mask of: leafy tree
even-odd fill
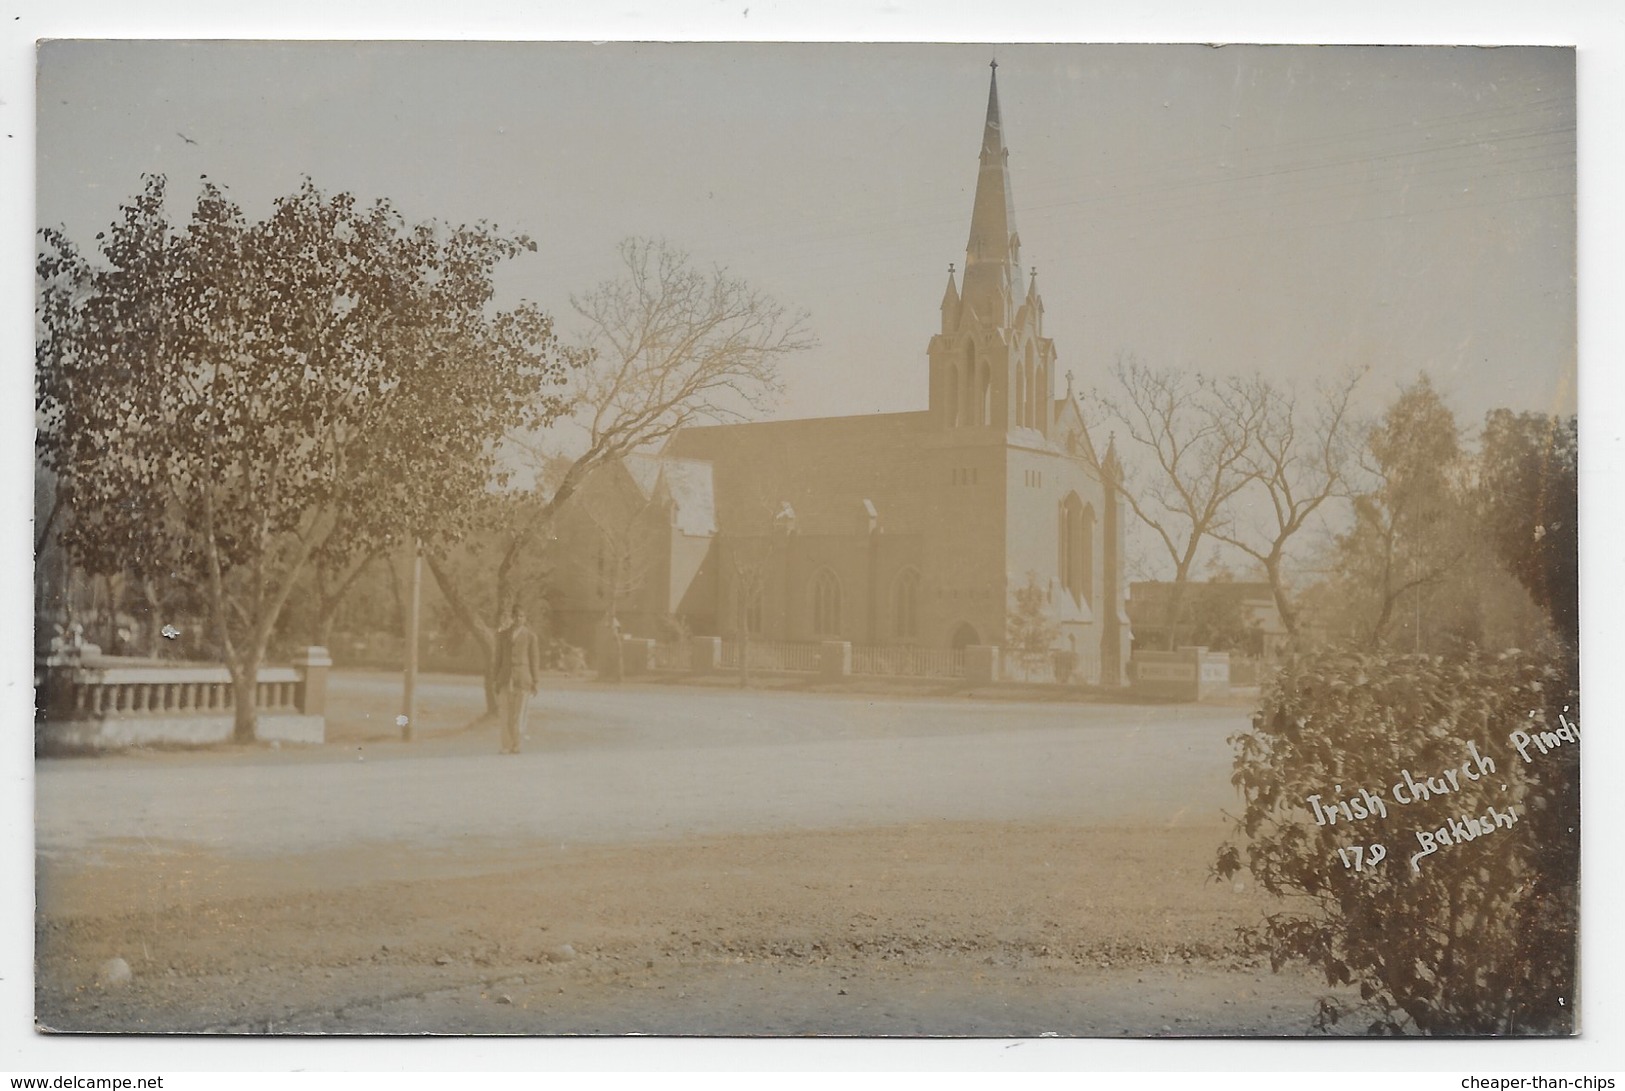
[[[1205,584],[1199,586],[1199,592],[1188,605],[1189,643],[1215,650],[1254,656],[1261,656],[1263,649],[1263,633],[1259,624],[1248,615],[1244,598],[1233,590],[1234,578],[1228,571],[1222,571]]]
[[[232,674],[237,739],[254,737],[256,674],[298,576],[317,554],[346,555],[412,532],[452,538],[464,531],[469,506],[496,473],[495,442],[506,429],[541,425],[557,412],[566,363],[547,317],[526,303],[502,312],[491,308],[493,270],[534,245],[488,226],[407,225],[386,201],[362,207],[348,194],[327,196],[309,182],[276,202],[266,219],[250,223],[219,187],[205,182],[186,226],[174,228],[164,214],[165,180],[151,176],[99,242],[100,266],[83,258],[62,230],[45,230],[38,262],[37,404],[40,460],[64,483],[71,513],[60,540],[87,572],[184,572],[204,586],[215,646]]]
[[[1060,628],[1054,617],[1047,588],[1040,583],[1035,573],[1029,573],[1026,584],[1013,590],[1006,620],[1006,645],[1021,664],[1028,677],[1041,670],[1059,638]]]
[[[1355,985],[1371,1009],[1370,1033],[1468,1034],[1563,1033],[1574,1029],[1579,848],[1577,694],[1565,664],[1522,653],[1452,658],[1382,652],[1320,652],[1293,657],[1269,684],[1251,730],[1233,736],[1234,776],[1244,807],[1234,824],[1235,841],[1220,848],[1214,871],[1226,882],[1244,871],[1284,904],[1259,930],[1276,966],[1302,958],[1323,972],[1329,985]],[[1551,748],[1525,743],[1526,762],[1511,732],[1551,733]],[[1321,1001],[1320,1019],[1333,1023],[1353,1013],[1333,1001]],[[1406,782],[1433,783],[1426,795]]]
[[[696,269],[685,253],[661,241],[631,239],[621,243],[622,275],[571,301],[586,327],[586,355],[569,392],[571,420],[584,442],[556,481],[536,484],[526,491],[534,502],[503,527],[508,546],[484,577],[494,609],[482,613],[472,581],[459,578],[433,548],[425,554],[440,590],[482,649],[489,673],[494,668],[495,630],[502,611],[517,593],[514,566],[525,552],[548,538],[559,511],[596,467],[666,439],[689,424],[736,421],[766,408],[781,387],[778,370],[782,360],[815,344],[801,316],[722,268]]]
[[[1132,444],[1120,490],[1133,512],[1165,551],[1174,571],[1173,590],[1167,601],[1167,648],[1172,651],[1186,587],[1204,539],[1226,525],[1234,498],[1253,480],[1250,461],[1265,412],[1265,387],[1236,380],[1221,381],[1172,369],[1156,370],[1130,357],[1118,361],[1114,371],[1117,395],[1094,394],[1093,401],[1100,410],[1124,427]]]
[[[1468,552],[1474,536],[1462,490],[1466,462],[1457,421],[1425,375],[1403,390],[1367,435],[1358,458],[1365,485],[1354,495],[1354,526],[1337,539],[1332,559],[1342,606],[1358,639],[1371,648],[1388,643],[1401,619],[1399,609],[1407,600],[1418,617],[1424,610],[1429,596],[1443,584]]]
[[[296,647],[313,643],[332,649],[347,637],[405,636],[411,555],[409,547],[372,553],[356,566],[356,571],[343,573],[346,583],[341,587],[334,582],[333,573],[315,561],[305,567],[279,622],[276,646]],[[335,648],[335,661],[341,655]]]
[[[1491,539],[1496,555],[1546,612],[1557,632],[1573,645],[1578,639],[1578,420],[1499,409],[1488,414],[1480,446],[1474,492],[1475,508]]]

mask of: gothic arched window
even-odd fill
[[[1036,411],[1037,389],[1037,376],[1034,363],[1034,347],[1030,340],[1026,346],[1023,368],[1023,377],[1021,409],[1024,424],[1031,427],[1038,427],[1038,415]]]
[[[1031,391],[1032,400],[1033,426],[1047,434],[1047,423],[1051,411],[1049,403],[1052,389],[1048,367],[1041,361],[1035,364],[1035,371]]]
[[[1086,517],[1084,506],[1076,493],[1072,492],[1063,500],[1059,515],[1059,545],[1058,568],[1062,585],[1077,603],[1083,603],[1091,596],[1090,571],[1092,564],[1092,532],[1093,514],[1091,509]]]
[[[1095,512],[1092,506],[1085,506],[1083,513],[1081,530],[1080,599],[1092,608],[1094,600],[1093,567],[1094,556]]]
[[[965,345],[964,359],[959,370],[959,389],[958,406],[955,423],[959,425],[968,425],[974,423],[974,415],[980,402],[976,396],[977,366],[974,344],[967,341]]]
[[[918,634],[918,605],[920,578],[918,570],[910,568],[904,570],[894,582],[892,598],[892,628],[893,636],[900,639],[915,639]]]
[[[1016,416],[1014,422],[1016,427],[1022,427],[1027,424],[1026,415],[1026,392],[1025,369],[1019,364],[1015,369],[1015,389],[1013,403],[1015,407]]]
[[[841,625],[841,589],[838,579],[830,569],[824,568],[814,575],[812,586],[812,617],[814,634],[820,636],[839,636]]]

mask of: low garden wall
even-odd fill
[[[1225,697],[1230,693],[1230,659],[1228,654],[1210,652],[1204,647],[1183,647],[1172,652],[1138,651],[1131,657],[1129,665],[1130,684],[1134,691],[1148,697],[1173,700],[1201,700]]]
[[[145,746],[202,746],[232,741],[235,695],[227,669],[223,665],[167,663],[90,655],[50,657],[37,663],[36,749],[42,752],[72,750],[111,750]],[[324,648],[307,648],[290,665],[261,668],[256,687],[257,741],[318,744],[325,740],[325,700],[330,659]]]

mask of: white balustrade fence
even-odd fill
[[[816,643],[797,643],[777,641],[752,640],[748,644],[748,659],[751,669],[770,671],[795,671],[816,672],[820,670],[821,645]],[[742,641],[722,640],[719,667],[737,669],[741,666],[742,656],[746,654],[747,645]]]
[[[95,750],[147,745],[211,745],[233,738],[237,694],[224,665],[169,663],[96,656],[55,656],[37,663],[38,707],[35,744],[43,750]],[[318,743],[324,740],[327,672],[332,662],[323,648],[308,648],[289,666],[269,666],[259,669],[254,690],[256,737],[263,741]]]
[[[853,646],[852,673],[860,675],[960,678],[965,676],[965,658],[963,649],[926,648],[910,646]]]
[[[225,667],[156,667],[85,668],[54,680],[65,692],[54,695],[64,712],[73,718],[140,715],[207,714],[231,710],[235,704],[235,692]],[[256,686],[255,706],[264,713],[301,712],[303,680],[293,668],[261,668]]]

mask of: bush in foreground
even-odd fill
[[[1329,985],[1355,985],[1375,1016],[1367,1029],[1373,1034],[1571,1034],[1575,1029],[1579,844],[1578,701],[1567,662],[1517,652],[1452,660],[1431,656],[1329,652],[1295,659],[1269,685],[1251,730],[1233,735],[1234,781],[1245,806],[1235,821],[1236,841],[1221,846],[1214,872],[1227,881],[1244,871],[1288,906],[1266,918],[1259,932],[1276,965],[1300,957],[1325,973]],[[1319,1020],[1323,1027],[1352,1013],[1323,1000]]]

